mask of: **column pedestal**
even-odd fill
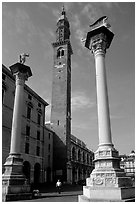
[[[30,186],[27,182],[27,180],[23,174],[22,172],[23,160],[21,157],[21,155],[17,154],[19,155],[9,155],[9,156],[6,160],[5,167],[5,171],[2,177],[2,201],[10,201],[21,200],[30,199],[32,198],[32,194],[30,192]]]
[[[114,149],[114,147],[100,148],[95,152],[95,161],[94,159],[95,164],[95,168],[92,172],[89,178],[86,179],[86,186],[83,187],[83,195],[78,198],[79,202],[91,202],[96,201],[107,202],[113,202],[118,201],[116,202],[127,201],[134,201],[135,192],[134,191],[134,187],[132,187],[132,182],[131,178],[126,176],[124,170],[120,169],[119,164],[120,160],[118,155],[118,151]]]

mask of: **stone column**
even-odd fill
[[[132,183],[131,178],[127,177],[123,170],[120,167],[120,160],[118,151],[114,147],[112,143],[111,131],[109,109],[109,105],[108,96],[106,75],[105,62],[105,54],[110,45],[114,35],[108,28],[107,25],[108,25],[106,21],[107,17],[102,17],[91,26],[91,31],[88,32],[85,44],[85,47],[89,49],[93,55],[95,60],[96,78],[97,103],[98,117],[98,125],[99,145],[94,157],[95,168],[90,175],[90,178],[86,178],[86,186],[83,187],[83,195],[78,197],[80,202],[88,201],[86,202],[98,201],[103,202],[109,201],[113,201],[134,200],[135,192],[134,187],[132,187]]]
[[[107,85],[106,78],[105,61],[105,57],[106,43],[103,42],[103,40],[99,40],[101,41],[96,43],[96,47],[94,49],[94,45],[92,49],[94,54],[95,60],[96,76],[96,80],[97,98],[98,118],[99,144],[99,146],[106,145],[112,146],[111,129],[110,125],[109,106],[108,98]]]
[[[12,124],[11,141],[10,154],[20,154],[21,135],[21,130],[22,112],[22,106],[24,98],[24,88],[25,80],[28,78],[27,73],[24,73],[18,72],[14,74],[16,78],[16,86],[15,97],[14,106],[13,115]]]
[[[32,74],[30,68],[30,67],[20,63],[16,63],[10,67],[12,73],[15,77],[16,85],[15,96],[14,103],[13,118],[12,122],[11,141],[10,152],[8,158],[6,159],[5,166],[5,171],[2,178],[2,184],[3,184],[2,188],[3,192],[2,193],[2,197],[3,201],[9,201],[27,199],[31,198],[30,187],[30,185],[28,184],[26,179],[22,172],[23,160],[21,157],[21,152],[20,148],[21,144],[21,129],[22,111],[22,107],[24,99],[24,88],[25,80],[27,80]]]

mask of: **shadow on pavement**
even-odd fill
[[[34,189],[38,189],[40,193],[49,193],[56,192],[56,184],[40,184],[38,185],[32,185],[32,192]],[[75,185],[63,184],[61,190],[61,192],[77,191],[82,191],[83,187],[80,185]]]

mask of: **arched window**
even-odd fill
[[[61,56],[64,56],[64,50],[61,51]]]
[[[76,158],[76,154],[75,147],[73,147],[72,150],[72,160],[75,160]]]
[[[29,182],[30,180],[30,171],[31,167],[29,162],[28,161],[24,161],[23,164],[23,172],[28,180]]]
[[[85,163],[85,153],[83,151],[83,163]]]
[[[90,164],[92,164],[92,160],[93,160],[92,156],[90,156]]]
[[[87,164],[89,164],[89,155],[87,153]]]
[[[81,153],[79,148],[78,153],[78,160],[80,163],[81,159]]]
[[[57,58],[62,58],[60,57],[64,56],[64,51],[63,47],[60,47],[57,51]]]
[[[41,167],[39,163],[36,163],[34,166],[34,183],[37,184],[40,182],[40,177]]]
[[[57,58],[61,57],[60,56],[60,50],[58,50],[57,53]]]

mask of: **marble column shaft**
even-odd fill
[[[16,78],[16,84],[15,99],[14,104],[13,119],[12,124],[11,141],[10,154],[20,154],[20,150],[21,136],[21,128],[22,112],[22,108],[24,92],[24,85],[26,77],[26,74],[24,74],[19,72],[15,74]]]
[[[102,49],[97,50],[93,51],[95,59],[96,76],[96,80],[97,98],[98,118],[98,122],[99,140],[99,146],[106,145],[112,145],[111,130],[110,122],[109,107],[108,97],[107,84],[106,76],[105,61],[105,51]]]

